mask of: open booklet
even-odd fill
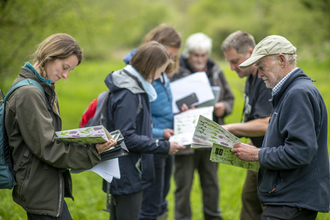
[[[122,138],[120,131],[118,130],[109,133],[105,127],[101,125],[97,126],[73,129],[55,132],[57,136],[56,139],[58,139],[62,141],[72,142],[86,144],[96,144],[103,143],[111,139],[113,139],[118,142],[119,140],[117,139]]]
[[[57,137],[55,138],[62,141],[78,143],[83,144],[97,144],[104,143],[111,139],[116,140],[117,144],[100,154],[101,156],[101,160],[103,161],[123,156],[127,155],[129,152],[125,144],[123,135],[121,134],[120,130],[116,130],[109,133],[106,128],[101,125],[96,126],[67,130],[56,132]]]
[[[99,155],[101,155],[101,162],[92,168],[85,170],[77,170],[71,169],[71,173],[78,173],[86,171],[91,171],[96,173],[108,182],[112,181],[113,177],[120,178],[120,173],[119,166],[118,157],[127,155],[129,152],[125,145],[123,136],[119,130],[108,132],[104,126],[100,125],[96,126],[74,129],[56,132],[56,139],[63,141],[70,142],[85,144],[94,144],[103,143],[111,139],[116,140],[117,144]]]
[[[193,140],[192,139],[198,120],[199,116],[202,115],[208,118],[212,119],[213,115],[213,106],[209,107],[207,107],[192,109],[186,111],[181,113],[174,116],[174,131],[175,135],[171,136],[169,141],[172,142],[176,142],[180,144],[181,145],[191,145]]]
[[[259,162],[246,162],[239,159],[231,152],[233,145],[242,141],[230,132],[229,132],[220,125],[213,121],[201,115],[200,115],[197,123],[195,131],[193,137],[193,142],[191,146],[193,148],[212,148],[210,159],[211,161],[216,162],[223,163],[248,169],[258,172],[259,168]]]

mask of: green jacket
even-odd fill
[[[22,166],[18,169],[15,177],[17,184],[14,188],[12,193],[14,201],[23,207],[27,212],[35,214],[57,217],[62,213],[64,197],[71,197],[73,200],[72,191],[72,183],[70,173],[66,168],[81,169],[87,169],[91,168],[100,162],[100,158],[94,145],[87,146],[61,142],[55,140],[55,131],[60,131],[62,126],[60,115],[52,103],[58,98],[52,86],[46,82],[41,82],[35,74],[23,66],[19,75],[13,84],[28,77],[40,83],[44,90],[46,99],[38,88],[30,85],[21,87],[13,92],[9,98],[6,104],[5,126],[9,139],[9,144],[13,155],[14,165],[22,151],[24,155],[22,162]],[[55,101],[57,106],[59,102]]]

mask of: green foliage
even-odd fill
[[[63,129],[68,129],[77,128],[82,114],[92,99],[96,98],[98,94],[106,89],[104,85],[104,79],[109,72],[120,69],[124,66],[124,62],[120,60],[111,62],[89,61],[84,62],[69,74],[69,78],[64,81],[62,80],[56,83],[56,88],[59,98],[61,110],[61,116],[63,120]],[[102,190],[102,181],[101,177],[91,172],[85,172],[72,175],[73,183],[73,194],[76,201],[66,200],[70,211],[74,219],[84,220],[95,219],[108,219],[109,213],[101,210],[106,208],[106,195]],[[220,199],[220,207],[225,220],[239,219],[239,215],[241,207],[241,193],[245,178],[246,170],[228,165],[222,164],[219,167],[218,173],[221,190]],[[330,106],[330,95],[328,92],[328,83],[330,79],[328,72],[329,64],[325,62],[305,61],[298,61],[298,66],[302,68],[314,80],[316,80],[315,84],[322,94],[327,106]],[[243,104],[243,95],[245,79],[240,79],[235,72],[231,71],[227,62],[221,62],[220,65],[224,71],[229,84],[233,91],[235,96],[234,112],[226,118],[226,123],[234,123],[240,121]],[[17,220],[26,219],[26,213],[22,208],[12,201],[11,190],[0,190],[0,220]],[[199,181],[199,177],[196,173],[194,179],[191,194],[191,204],[193,215],[193,220],[199,220],[203,219],[201,189]],[[168,220],[174,219],[174,196],[175,184],[172,178],[170,191],[167,198],[169,205],[169,213]],[[324,220],[329,219],[330,213],[319,213],[316,220]],[[11,84],[9,83],[4,87],[8,88]],[[242,140],[246,143],[249,140]]]
[[[209,0],[123,0],[119,1],[113,0],[102,0],[94,1],[91,5],[90,0],[52,1],[35,0],[31,1],[17,0],[0,1],[0,89],[12,75],[16,75],[23,64],[30,59],[38,44],[51,34],[62,32],[72,35],[83,49],[84,59],[89,60],[108,60],[121,58],[123,55],[122,51],[136,47],[141,43],[144,35],[156,26],[162,23],[166,23],[174,26],[182,36],[183,42],[190,35],[196,32],[204,32],[213,39],[213,56],[217,58],[223,58],[221,47],[223,40],[231,33],[239,29],[252,34],[257,43],[266,36],[272,34],[282,35],[289,39],[298,49],[298,56],[304,59],[325,60],[330,60],[330,15],[329,11],[330,5],[329,1],[319,0],[303,0],[297,1],[279,0],[275,1],[263,0],[233,0],[229,1]]]

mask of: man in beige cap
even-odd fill
[[[258,67],[258,77],[263,79],[267,87],[272,89],[272,97],[271,101],[273,108],[271,119],[261,148],[245,144],[235,144],[232,151],[239,159],[246,161],[259,161],[260,165],[258,180],[258,195],[260,200],[266,207],[261,217],[262,220],[296,219],[303,220],[316,219],[317,212],[329,212],[329,192],[330,188],[328,147],[327,146],[327,110],[322,96],[309,77],[301,69],[296,67],[296,48],[284,37],[273,35],[267,37],[257,44],[250,58],[241,64],[240,68],[246,68],[254,64]]]
[[[250,57],[256,45],[253,36],[243,31],[236,31],[228,36],[222,43],[222,49],[224,53],[225,59],[229,62],[231,70],[235,71],[240,78],[246,78],[244,93],[244,106],[241,119],[241,123],[235,123],[223,125],[224,128],[236,135],[242,137],[247,137],[252,141],[248,143],[260,148],[262,145],[263,139],[268,126],[272,107],[269,101],[271,98],[271,89],[266,88],[265,84],[261,78],[258,78],[258,70],[256,66],[252,65],[248,68],[242,69],[238,66]],[[247,173],[241,196],[242,202],[242,206],[240,216],[240,220],[260,220],[263,211],[263,207],[258,198],[257,191],[257,172],[247,170]]]

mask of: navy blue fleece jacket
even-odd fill
[[[272,99],[273,110],[269,126],[267,130],[259,156],[260,167],[258,179],[258,193],[260,201],[265,205],[283,205],[314,210],[320,212],[329,212],[329,190],[330,186],[329,175],[329,161],[327,141],[327,110],[323,99],[320,93],[311,80],[299,67],[292,73]]]

